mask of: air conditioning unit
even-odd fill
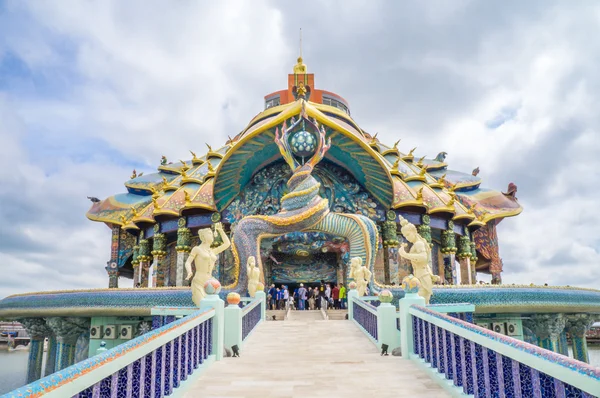
[[[504,323],[492,323],[492,330],[497,333],[504,334],[506,334],[506,328]]]
[[[516,336],[521,335],[518,325],[516,322],[507,322],[506,325],[506,334],[510,336]]]
[[[477,321],[476,325],[486,329],[490,329],[489,324],[490,323],[478,322]]]
[[[102,338],[102,326],[92,326],[90,329],[90,339],[98,339]]]
[[[116,325],[105,325],[104,328],[103,338],[106,339],[115,339],[117,338],[116,333]]]
[[[131,339],[133,336],[133,326],[131,325],[121,325],[119,329],[119,338],[122,339]]]

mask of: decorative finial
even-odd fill
[[[169,185],[169,183],[165,176],[163,174],[162,179],[163,187]]]
[[[459,183],[458,182],[454,184],[449,188],[450,193],[451,192],[454,192],[456,189]]]
[[[214,168],[210,162],[211,161],[207,161],[208,170],[210,173],[214,173],[215,169],[214,171]]]
[[[423,191],[424,187],[421,187],[417,193],[416,200],[418,201],[422,201],[423,199]]]
[[[445,181],[446,173],[444,173],[440,178],[439,176],[438,182],[439,184],[444,185],[445,185],[446,179]]]
[[[212,149],[212,148],[208,143],[204,144],[207,146],[209,153],[214,151]]]
[[[128,223],[126,217],[124,215],[120,215],[120,220],[121,218],[122,225],[126,225]]]
[[[425,175],[427,171],[427,166],[425,165],[423,165],[419,173],[420,176],[425,176]]]
[[[400,158],[397,158],[392,167],[392,169],[397,171],[399,166]]]
[[[188,176],[186,172],[187,169],[182,169],[181,173],[182,179],[186,179]]]
[[[159,198],[154,196],[152,197],[152,201],[154,209],[159,209],[160,207],[157,200]]]
[[[133,169],[132,174],[130,177],[130,179],[135,179],[137,177],[137,173],[135,169]]]
[[[189,204],[191,201],[189,194],[185,189],[184,192],[184,199],[186,204]]]
[[[188,169],[189,169],[189,167],[185,161],[181,160],[179,160],[182,165],[182,170],[184,171]]]
[[[423,161],[425,158],[425,156],[424,156],[417,161],[417,165],[418,167],[422,167],[423,165]]]
[[[401,140],[400,139],[396,141],[393,146],[393,149],[397,150],[399,148],[397,148],[399,143],[400,143]]]
[[[455,196],[456,195],[452,194],[450,199],[447,203],[446,205],[449,207],[454,207],[455,200]]]
[[[134,205],[133,207],[132,205],[131,209],[133,216],[136,217],[138,216],[138,213]]]

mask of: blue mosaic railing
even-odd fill
[[[242,313],[242,341],[244,341],[247,337],[258,324],[261,320],[262,316],[261,311],[261,301],[257,299],[248,304],[243,308]]]
[[[600,369],[513,338],[500,334],[420,306],[412,306],[409,311],[411,315],[414,341],[414,353],[433,368],[440,372],[457,387],[462,388],[465,394],[473,394],[477,397],[549,397],[593,397],[600,393]]]
[[[85,398],[90,397],[152,397],[167,396],[212,354],[212,325],[215,311],[211,309],[207,311],[198,311],[188,316],[149,332],[109,350],[6,394],[3,398],[39,397],[51,392],[56,396]]]
[[[378,341],[377,318],[377,308],[369,303],[357,298],[352,299],[353,311],[353,318],[358,324],[366,333],[369,336],[376,342]]]

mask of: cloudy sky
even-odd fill
[[[451,168],[468,171],[479,165],[486,186],[504,190],[510,181],[518,184],[518,197],[525,209],[522,215],[503,221],[499,228],[505,282],[555,284],[600,287],[600,216],[598,210],[600,156],[600,3],[593,1],[353,1],[303,2],[302,7],[282,6],[283,2],[255,0],[210,2],[190,1],[0,1],[0,268],[0,297],[17,292],[108,286],[104,267],[109,256],[110,231],[105,225],[87,221],[88,195],[102,198],[121,191],[132,170],[153,172],[163,154],[172,159],[186,158],[189,149],[203,153],[205,141],[216,147],[241,130],[263,107],[263,95],[284,88],[298,52],[298,29],[303,28],[303,53],[310,72],[316,73],[316,87],[339,93],[350,102],[353,117],[363,128],[391,143],[401,138],[401,151],[417,146],[417,156],[447,152]]]

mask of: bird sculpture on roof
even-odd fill
[[[135,169],[133,169],[132,174],[130,177],[130,179],[133,179],[137,177],[137,173]]]
[[[473,169],[472,174],[473,176],[477,176],[478,175],[480,171],[479,167],[475,167],[477,168]]]
[[[93,197],[87,196],[87,200],[88,198],[91,202],[95,203],[99,203],[100,201],[101,200],[96,197]]]
[[[167,160],[166,156],[162,155],[161,158],[160,164],[163,166],[167,164]]]
[[[138,174],[137,177],[139,177],[143,176],[144,172],[142,172]]]
[[[510,184],[509,182],[508,188],[506,193],[503,192],[504,195],[511,198],[516,200],[517,186],[517,185],[511,182]]]
[[[444,162],[447,155],[447,152],[442,152],[438,153],[434,160],[438,162],[442,163]]]

